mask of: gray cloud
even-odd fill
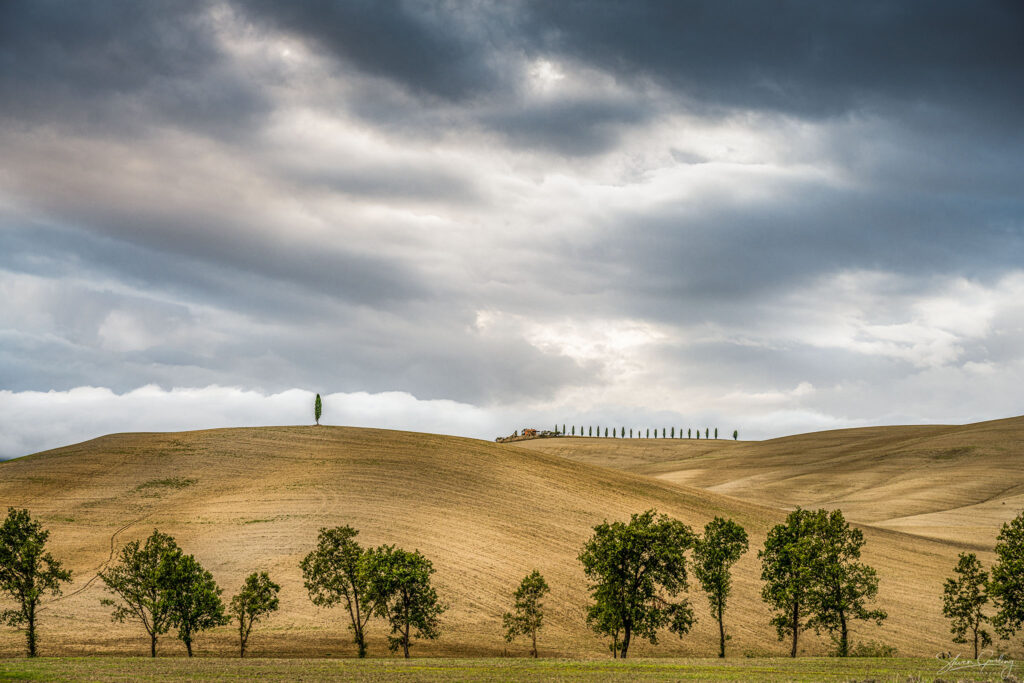
[[[219,3],[5,3],[0,8],[0,290],[0,389],[31,403],[41,392],[94,385],[125,393],[147,384],[171,387],[237,386],[265,397],[297,387],[328,392],[405,392],[417,400],[452,399],[487,426],[528,420],[739,423],[746,435],[881,421],[973,418],[1006,414],[1019,406],[1022,373],[1020,295],[1024,298],[1024,131],[1020,127],[1024,13],[1014,3],[748,3],[276,3],[240,1]],[[152,399],[154,425],[162,406],[179,397]]]

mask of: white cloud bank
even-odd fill
[[[68,391],[26,392],[0,391],[0,459],[7,459],[83,441],[110,433],[127,432],[178,431],[225,427],[312,424],[313,392],[297,389],[271,394],[218,386],[165,389],[150,385],[119,394],[106,388],[80,387]],[[419,400],[405,392],[357,393],[323,395],[323,424],[402,429],[492,438],[505,430],[503,425],[499,428],[494,417],[480,408],[448,400]]]

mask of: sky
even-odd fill
[[[314,392],[324,395],[323,422],[492,438],[526,426],[711,427],[749,439],[870,424],[967,423],[1024,413],[1024,4],[1007,1],[590,1],[345,1],[69,2],[16,0],[0,3],[0,458],[10,458],[114,432],[311,423]]]

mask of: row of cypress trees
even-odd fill
[[[658,438],[658,428],[650,429],[635,428],[617,427],[604,427],[603,438]],[[602,426],[579,426],[577,431],[577,425],[562,426],[555,425],[554,433],[563,436],[573,436],[602,437]],[[684,436],[684,429],[680,427],[677,434],[675,427],[666,428],[661,429],[661,438],[674,438],[701,439],[701,429],[687,428]],[[717,427],[713,429],[706,427],[703,434],[705,439],[719,439],[719,431]],[[731,437],[738,441],[738,430],[734,430]]]

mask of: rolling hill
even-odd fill
[[[111,623],[96,573],[125,541],[146,536],[155,528],[170,533],[211,571],[229,598],[249,572],[266,568],[282,586],[281,610],[252,635],[251,655],[354,655],[341,610],[318,610],[306,597],[297,563],[314,546],[318,528],[346,524],[356,527],[364,544],[392,543],[421,551],[435,563],[437,592],[450,604],[441,641],[414,646],[413,654],[466,655],[526,654],[526,643],[504,643],[500,619],[520,578],[537,567],[551,584],[547,625],[540,640],[542,655],[607,656],[606,643],[591,635],[585,624],[586,586],[576,556],[594,524],[654,507],[698,528],[718,514],[732,517],[749,529],[752,549],[737,565],[735,591],[727,617],[731,653],[783,654],[759,597],[759,564],[755,556],[768,528],[808,494],[795,487],[786,499],[783,463],[790,463],[795,486],[806,486],[812,476],[776,443],[676,442],[567,439],[500,444],[438,435],[337,427],[271,427],[154,434],[116,434],[0,464],[0,505],[26,507],[51,530],[52,551],[74,571],[75,581],[62,598],[49,601],[40,617],[42,654],[147,653],[147,641],[139,627]],[[902,654],[930,655],[950,647],[940,608],[941,585],[963,544],[867,525],[866,558],[881,575],[881,603],[891,615],[884,627],[856,625],[855,640],[878,639],[897,646]],[[636,644],[634,655],[714,655],[717,637],[703,594],[690,586],[700,624],[683,640],[666,634],[658,646]],[[197,638],[198,654],[233,653],[235,635],[229,626]],[[20,633],[0,627],[0,656],[20,653],[23,643]],[[385,654],[383,623],[370,622],[370,656]],[[821,476],[821,487],[836,486],[842,496],[856,496],[856,484]],[[855,459],[841,435],[819,437],[835,445],[834,457]],[[829,643],[811,634],[804,639],[804,653],[824,653]],[[778,461],[778,467],[748,464],[759,447]],[[766,471],[776,472],[761,495],[747,495]],[[181,645],[165,635],[159,651],[181,655]],[[852,477],[871,469],[869,460],[850,470]]]
[[[906,426],[861,428],[811,433],[759,442],[737,442],[722,440],[648,440],[562,439],[521,442],[522,447],[723,494],[775,508],[822,507],[843,509],[848,519],[923,536],[954,541],[977,550],[990,550],[1000,526],[1024,509],[1024,416],[959,426]]]

